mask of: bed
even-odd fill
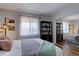
[[[12,47],[10,51],[2,51],[2,50],[0,50],[0,56],[37,56],[38,54],[37,53],[38,53],[38,49],[37,48],[39,48],[39,44],[38,43],[40,43],[41,44],[42,42],[41,39],[38,38],[38,39],[35,38],[35,39],[21,39],[21,40],[13,40],[13,44],[12,44]],[[63,53],[62,50],[59,47],[55,46],[56,49],[56,56],[63,56]],[[37,42],[37,44],[35,45],[34,43],[35,43],[35,41]],[[32,43],[34,41],[34,43]],[[34,40],[36,40],[34,41]],[[30,46],[29,45],[30,45]]]

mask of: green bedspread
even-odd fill
[[[56,50],[54,44],[46,41],[45,40],[39,50],[38,55],[39,56],[56,56]]]

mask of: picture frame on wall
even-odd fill
[[[10,31],[14,31],[15,30],[15,26],[8,26],[8,30]]]
[[[6,23],[8,27],[8,31],[14,31],[15,29],[15,25],[14,27],[15,20],[10,18],[6,18]]]
[[[14,23],[14,21],[15,20],[12,19],[8,20],[8,23]]]

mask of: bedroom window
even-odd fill
[[[22,36],[29,37],[33,36],[32,37],[39,34],[39,18],[31,17],[26,17],[22,16],[21,18],[20,27],[20,35]]]

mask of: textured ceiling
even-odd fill
[[[62,8],[63,9],[69,5],[69,4],[55,3],[0,3],[0,8],[5,9],[16,11],[25,12],[26,13],[30,13],[42,15],[48,15],[53,14],[59,10],[59,12]]]
[[[1,9],[5,9],[19,12],[29,13],[34,14],[41,15],[50,16],[54,16],[52,15],[57,16],[54,18],[62,18],[68,16],[70,16],[71,19],[73,19],[71,16],[78,14],[79,16],[79,4],[77,3],[0,3],[0,7]],[[79,18],[75,16],[74,18]]]

